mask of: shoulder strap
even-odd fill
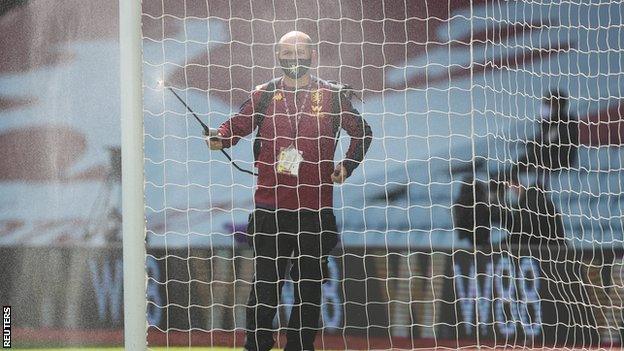
[[[262,94],[260,99],[254,110],[254,120],[258,128],[260,127],[264,118],[266,111],[271,100],[274,94],[277,82],[280,78],[276,78],[267,83],[263,85],[257,86],[255,89],[262,90]]]
[[[333,81],[324,81],[329,86],[332,93],[332,118],[333,130],[337,143],[342,125],[342,121],[341,116],[343,99],[350,99],[353,93],[351,92],[349,93],[347,92],[353,89],[349,86]]]
[[[332,118],[333,132],[335,136],[337,142],[339,138],[342,125],[342,120],[341,116],[342,108],[342,95],[340,91],[332,89]]]
[[[257,130],[253,145],[254,160],[257,160],[260,152],[261,146],[261,139],[260,130],[268,107],[274,95],[275,88],[279,78],[276,78],[263,85],[257,86],[256,89],[263,90],[258,104],[254,107],[253,121]]]

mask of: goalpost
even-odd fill
[[[508,347],[519,348],[565,347],[569,348],[612,347],[622,344],[624,301],[624,226],[622,177],[624,170],[624,110],[622,101],[624,4],[613,1],[548,1],[328,0],[178,1],[144,0],[142,5],[136,1],[120,1],[120,14],[124,235],[124,292],[126,348],[144,349],[149,338],[149,346],[210,346],[243,347],[246,302],[253,278],[253,255],[243,236],[253,206],[254,177],[239,171],[221,153],[207,150],[201,128],[193,115],[214,129],[235,113],[256,86],[280,75],[274,55],[275,43],[287,31],[302,30],[316,40],[319,58],[316,76],[353,86],[363,102],[353,101],[373,130],[374,140],[365,160],[344,185],[334,187],[334,206],[342,239],[329,261],[330,281],[323,285],[321,326],[317,338],[318,349],[387,349]],[[293,302],[292,283],[287,275],[274,325],[279,348],[284,346],[283,334]],[[252,135],[227,150],[238,167],[253,170]],[[341,160],[348,148],[349,136],[342,132],[334,159]]]
[[[119,0],[120,78],[122,157],[122,203],[124,312],[124,345],[126,350],[145,350],[147,345],[147,309],[145,258],[145,226],[143,128],[142,64],[141,0]]]

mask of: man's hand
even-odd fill
[[[210,150],[219,150],[223,149],[223,145],[221,140],[219,139],[220,135],[216,135],[218,136],[205,136],[205,140]]]
[[[346,180],[347,176],[347,171],[345,167],[341,164],[339,164],[334,171],[331,176],[331,178],[334,183],[341,184]]]

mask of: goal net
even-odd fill
[[[144,120],[149,346],[243,346],[246,305],[254,273],[253,252],[244,239],[248,216],[254,208],[255,177],[237,170],[223,154],[206,148],[202,128],[182,102],[213,129],[235,114],[256,86],[281,75],[275,55],[275,43],[284,34],[295,29],[311,35],[319,54],[313,75],[352,86],[361,99],[352,102],[372,128],[374,137],[368,154],[344,185],[334,186],[334,208],[341,239],[328,261],[331,278],[322,288],[321,321],[316,343],[318,349],[368,349],[467,348],[483,346],[588,348],[620,346],[624,306],[622,184],[624,128],[622,98],[624,5],[615,1],[537,1],[329,0],[179,1],[143,0]],[[286,275],[274,327],[277,347],[284,347],[285,329],[294,299],[290,277]],[[252,134],[227,151],[238,167],[253,170]],[[341,133],[334,160],[342,160],[349,146],[349,135]]]

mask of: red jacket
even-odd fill
[[[257,188],[255,192],[255,206],[274,209],[305,209],[318,210],[322,208],[333,208],[333,183],[331,178],[334,168],[335,139],[332,112],[332,92],[327,84],[317,79],[313,79],[308,87],[300,88],[297,94],[300,121],[296,123],[294,92],[278,82],[260,129],[262,144],[256,164],[258,171]],[[348,100],[343,99],[340,121],[342,127],[351,137],[350,146],[342,163],[350,174],[362,160],[372,140],[372,133],[370,127]],[[235,145],[241,138],[251,134],[257,126],[253,116],[253,111],[261,97],[265,85],[251,93],[251,97],[242,106],[239,112],[221,125],[217,130],[221,134],[224,148]],[[286,148],[292,144],[303,153],[303,160],[300,166],[298,176],[287,175],[276,172],[277,157],[282,147]]]

